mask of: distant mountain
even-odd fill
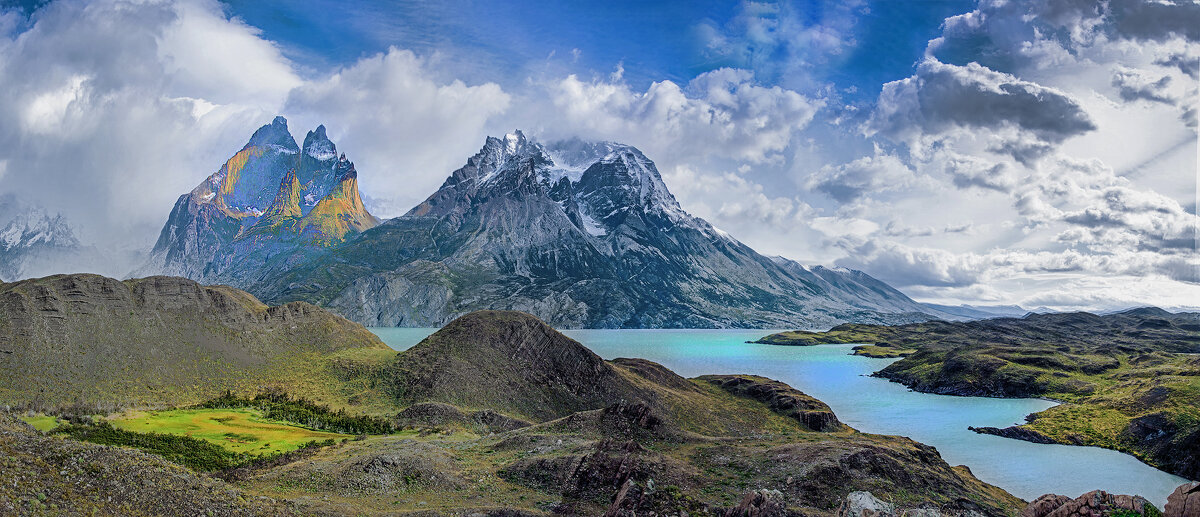
[[[0,281],[12,281],[33,276],[39,276],[62,270],[76,270],[87,262],[88,248],[81,245],[67,221],[60,215],[50,215],[44,209],[21,202],[11,195],[0,196]]]
[[[239,275],[255,276],[270,258],[281,253],[317,249],[338,244],[347,238],[379,224],[379,220],[366,210],[359,195],[355,168],[327,137],[324,125],[308,133],[301,148],[296,144],[283,117],[276,117],[273,122],[258,129],[243,148],[226,161],[222,167],[177,201],[151,253],[150,261],[134,274],[173,274],[203,281],[220,281],[239,285],[247,281]]]
[[[986,319],[1004,317],[1022,317],[1033,312],[1043,313],[1052,311],[1043,307],[1039,310],[1031,310],[1023,308],[1018,305],[977,305],[963,304],[955,306],[926,303],[921,304],[933,311],[937,311],[950,317],[944,318],[952,321]]]
[[[653,162],[636,148],[618,143],[571,140],[542,146],[518,131],[499,138],[489,137],[480,151],[450,175],[440,189],[406,214],[314,254],[308,249],[277,255],[263,269],[226,275],[263,299],[275,302],[303,299],[329,307],[362,324],[388,326],[437,326],[476,309],[524,310],[560,327],[638,328],[683,327],[827,327],[843,321],[893,323],[930,320],[929,309],[863,272],[806,267],[788,260],[767,258],[703,220],[684,212],[664,183]],[[207,254],[183,273],[199,272],[232,266],[236,263],[218,254]]]

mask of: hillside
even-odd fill
[[[865,343],[855,353],[877,356],[907,356],[874,374],[923,392],[970,396],[1011,397],[1049,397],[1066,403],[1028,417],[1029,424],[1005,429],[982,428],[977,431],[1042,442],[1101,446],[1128,452],[1164,470],[1192,479],[1200,476],[1200,354],[1200,313],[1172,313],[1153,307],[1100,316],[1088,313],[1032,314],[1023,318],[1002,318],[961,323],[933,322],[898,326],[842,325],[823,333],[797,331],[766,336],[758,342],[779,345],[812,345],[824,343]]]
[[[373,374],[402,407],[401,420],[418,433],[371,437],[320,450],[301,461],[251,473],[241,482],[255,493],[301,502],[303,511],[369,514],[411,511],[452,514],[498,511],[575,515],[648,514],[740,515],[735,508],[775,508],[760,515],[832,515],[852,491],[868,491],[903,508],[936,507],[952,515],[974,509],[984,515],[1010,515],[1022,502],[974,478],[966,468],[948,466],[933,448],[903,438],[860,433],[840,423],[827,405],[781,383],[760,377],[728,375],[686,379],[657,364],[639,359],[604,360],[529,314],[485,310],[460,317]]]
[[[480,151],[450,175],[441,188],[409,212],[315,254],[302,250],[272,257],[269,268],[241,286],[269,301],[307,300],[329,308],[363,324],[374,326],[440,326],[470,311],[491,309],[527,311],[558,327],[628,328],[829,326],[841,322],[895,323],[928,320],[934,312],[863,272],[804,266],[786,259],[765,257],[707,222],[686,212],[672,195],[652,161],[633,146],[609,142],[566,141],[542,145],[518,131],[500,138],[489,137]]]
[[[54,406],[81,403],[109,406],[180,404],[211,398],[225,389],[253,390],[274,384],[334,403],[355,387],[324,381],[331,376],[330,361],[341,355],[392,355],[391,351],[362,326],[302,301],[270,308],[243,291],[223,286],[206,286],[178,277],[154,277],[122,281],[96,275],[74,274],[0,284],[0,394],[0,403]]]
[[[0,515],[118,515],[141,516],[166,515],[299,515],[288,503],[252,496],[230,485],[195,472],[154,455],[130,449],[96,445],[42,435],[9,414],[0,412],[0,478],[6,481],[0,485]]]

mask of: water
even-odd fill
[[[842,422],[864,432],[906,436],[935,447],[950,465],[967,465],[976,477],[1000,487],[1028,501],[1048,492],[1075,497],[1096,488],[1114,493],[1141,495],[1162,508],[1171,490],[1188,481],[1148,466],[1129,455],[1101,448],[1037,444],[970,432],[968,426],[1003,427],[1023,422],[1025,415],[1052,407],[1052,402],[1035,399],[1001,399],[944,396],[912,392],[900,384],[866,376],[895,360],[850,356],[852,345],[826,345],[810,347],[792,347],[746,344],[772,331],[752,330],[573,330],[564,332],[606,359],[635,356],[658,362],[687,377],[709,374],[738,373],[754,374],[780,380],[827,403]],[[407,349],[437,329],[371,328],[382,340],[398,350]]]

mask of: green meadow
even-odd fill
[[[57,417],[40,413],[34,416],[23,416],[21,419],[32,426],[39,431],[46,432],[51,430],[58,426],[60,422]]]
[[[297,449],[307,442],[334,439],[350,438],[350,435],[312,430],[287,423],[265,419],[259,411],[251,409],[179,409],[174,410],[143,412],[130,412],[110,419],[110,423],[115,428],[142,433],[157,433],[189,436],[216,444],[231,452],[257,455],[281,453]]]

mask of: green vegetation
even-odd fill
[[[60,428],[59,432],[78,440],[107,445],[132,447],[156,454],[170,460],[200,471],[214,471],[233,467],[249,459],[248,455],[231,451],[221,446],[205,440],[184,435],[157,433],[140,433],[114,427],[108,423],[103,421],[92,425],[82,424],[70,424]]]
[[[37,414],[32,416],[24,416],[19,418],[29,424],[39,431],[46,432],[51,430],[59,426],[60,422],[56,416],[41,414]]]
[[[187,437],[218,446],[231,453],[256,456],[282,453],[296,449],[309,442],[344,439],[351,436],[314,430],[267,419],[260,411],[252,409],[179,409],[175,410],[136,413],[111,419],[108,423],[116,429],[125,431]]]
[[[395,427],[390,420],[378,417],[348,414],[344,409],[332,410],[327,406],[318,404],[303,398],[292,398],[285,393],[278,391],[263,392],[250,399],[241,398],[227,391],[223,396],[202,403],[199,407],[212,409],[219,408],[254,408],[260,410],[265,418],[291,422],[313,429],[346,434],[389,434],[395,432]]]

